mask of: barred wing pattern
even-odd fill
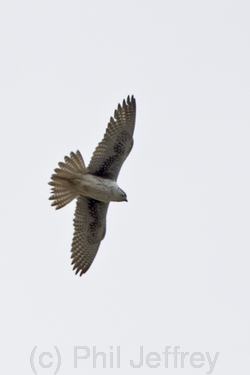
[[[123,99],[123,106],[119,104],[117,109],[114,113],[114,118],[111,117],[103,139],[98,145],[94,152],[88,167],[89,173],[99,176],[109,178],[116,181],[122,165],[129,154],[133,146],[133,134],[135,125],[136,105],[133,95],[131,98],[127,97],[127,103]]]
[[[101,242],[105,235],[106,229],[106,215],[109,203],[102,202],[83,196],[79,196],[77,200],[74,222],[74,233],[71,252],[72,252],[71,258],[73,258],[72,263],[74,265],[73,270],[76,270],[76,274],[80,271],[80,276],[88,270],[96,255]]]
[[[135,125],[136,105],[134,97],[127,98],[127,104],[124,99],[122,106],[119,104],[117,109],[114,114],[114,119],[111,117],[103,139],[98,145],[92,157],[88,167],[88,173],[106,178],[109,178],[116,181],[121,168],[125,160],[131,151],[133,144],[133,134]],[[71,252],[72,252],[72,263],[77,274],[80,270],[80,276],[88,270],[92,263],[97,253],[101,242],[105,236],[106,228],[106,216],[109,203],[102,202],[89,198],[80,195],[77,199],[74,222],[74,233]]]

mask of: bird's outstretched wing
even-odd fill
[[[103,139],[98,145],[94,152],[88,167],[89,173],[99,176],[109,178],[116,181],[123,163],[129,154],[133,146],[133,134],[135,125],[136,109],[136,102],[132,95],[131,100],[129,95],[126,103],[124,99],[121,107],[120,103],[114,113],[114,118],[111,117]]]
[[[109,203],[98,201],[94,199],[83,196],[79,196],[77,200],[74,221],[74,233],[71,252],[72,252],[72,264],[74,265],[73,270],[76,270],[76,275],[80,270],[80,276],[88,270],[92,263],[96,255],[101,242],[105,235],[106,229],[106,216]]]

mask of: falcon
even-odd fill
[[[82,275],[87,272],[95,257],[106,232],[106,217],[109,204],[112,201],[118,202],[127,201],[126,193],[117,185],[117,180],[121,167],[129,154],[133,146],[133,136],[135,124],[136,112],[136,102],[133,96],[128,97],[126,102],[124,99],[122,105],[118,104],[118,106],[110,120],[103,138],[96,148],[94,152],[87,168],[86,167],[80,151],[71,152],[69,156],[64,157],[64,162],[59,162],[59,167],[54,170],[49,183],[52,186],[50,200],[53,200],[52,205],[59,209],[76,199],[76,205],[74,221],[74,232],[71,251],[72,264],[76,274]]]

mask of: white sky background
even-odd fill
[[[9,1],[0,3],[1,107],[1,264],[0,274],[1,296],[1,374],[31,374],[30,353],[37,346],[34,362],[38,374],[54,374],[56,366],[54,345],[60,350],[62,361],[59,374],[149,374],[206,374],[210,368],[205,352],[214,358],[216,352],[220,353],[212,374],[247,374],[249,370],[249,276],[250,222],[249,205],[250,183],[249,171],[250,149],[250,81],[249,77],[250,55],[250,1],[186,1],[74,1]],[[123,166],[118,182],[128,196],[128,203],[111,203],[107,218],[107,234],[89,271],[81,277],[75,275],[70,264],[70,251],[73,232],[74,202],[58,212],[50,207],[48,182],[56,164],[72,151],[80,150],[87,165],[95,148],[102,138],[107,124],[118,103],[132,93],[138,101],[134,148]],[[179,355],[176,369],[172,354],[169,358],[169,369],[165,368],[164,346],[180,346],[179,351],[189,352],[182,370]],[[110,346],[120,346],[121,369],[111,369],[109,358]],[[90,358],[80,361],[74,369],[74,346],[87,346],[90,350]],[[204,353],[205,359],[201,368],[192,368],[189,358],[193,352]],[[145,355],[156,351],[160,356],[159,366],[153,370],[146,364]],[[93,346],[108,356],[105,370],[100,356],[93,370]],[[41,368],[38,357],[41,352],[51,352],[54,358],[44,357],[43,362],[54,361],[51,368]],[[139,363],[139,346],[144,346],[144,362],[141,368],[131,368],[130,360]]]

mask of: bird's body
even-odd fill
[[[122,201],[126,201],[126,195],[119,187],[116,182],[110,179],[92,175],[88,173],[86,174],[79,174],[74,178],[70,181],[72,185],[72,191],[75,191],[81,195],[98,200],[104,202],[108,202],[115,201],[117,202]]]
[[[52,205],[58,209],[63,207],[76,198],[77,202],[75,213],[74,224],[75,230],[72,245],[72,255],[74,267],[77,274],[80,270],[80,275],[86,272],[92,263],[98,250],[100,243],[105,236],[106,228],[106,216],[109,202],[114,201],[127,201],[127,197],[123,190],[119,188],[116,181],[121,167],[131,150],[133,145],[133,135],[135,123],[136,107],[135,100],[132,95],[131,100],[128,96],[127,103],[123,100],[123,106],[119,105],[114,115],[115,120],[111,117],[103,139],[98,145],[87,168],[79,150],[75,153],[71,152],[70,157],[65,156],[65,163],[59,162],[59,168],[54,169],[56,173],[52,175],[50,185],[53,186],[51,200],[53,200]]]

